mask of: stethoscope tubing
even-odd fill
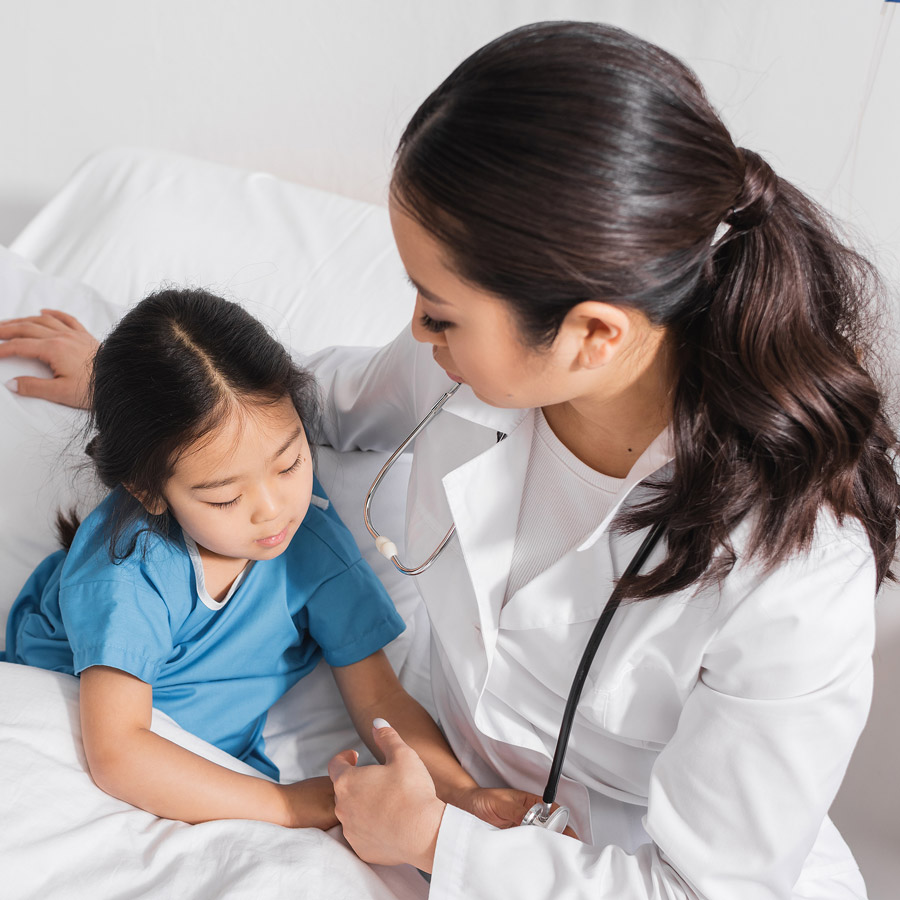
[[[393,542],[385,536],[380,535],[371,522],[371,508],[372,500],[381,482],[396,460],[419,434],[442,409],[448,400],[454,395],[461,385],[458,383],[442,395],[426,415],[391,455],[382,467],[373,482],[366,496],[364,503],[363,515],[365,526],[375,541],[379,552],[388,559],[403,575],[416,576],[427,570],[443,550],[456,531],[454,522],[439,544],[429,557],[421,565],[414,567],[407,567],[400,562]]]
[[[522,821],[547,827],[548,820],[558,817],[564,825],[562,818],[551,812],[550,806],[554,803],[578,704],[591,667],[599,647],[620,604],[623,592],[622,579],[629,579],[638,573],[649,557],[665,530],[665,522],[659,521],[651,527],[611,593],[584,650],[571,685],[563,715],[548,779],[542,798],[542,804],[536,804]],[[385,476],[396,460],[439,412],[461,386],[457,384],[441,396],[431,409],[387,460],[374,480],[365,498],[363,514],[366,527],[373,538],[380,553],[392,562],[396,569],[406,575],[418,575],[428,569],[455,533],[456,527],[454,522],[433,553],[418,567],[405,567],[398,559],[396,545],[387,537],[380,534],[371,523],[370,512],[373,497]],[[504,437],[498,433],[498,440]]]
[[[609,598],[594,628],[583,653],[571,685],[559,732],[555,751],[547,783],[541,799],[548,808],[555,800],[577,707],[592,664],[604,636],[620,604],[623,590],[621,578]],[[665,529],[665,522],[659,521],[653,525],[625,570],[623,578],[630,578],[640,571],[661,537]]]

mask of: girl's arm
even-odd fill
[[[80,711],[84,746],[91,776],[103,791],[156,815],[193,824],[210,820],[236,818],[266,821],[289,827],[311,827],[328,828],[336,824],[332,787],[328,778],[316,778],[284,786],[265,779],[237,773],[205,759],[151,732],[152,686],[127,673],[104,666],[93,666],[80,673]]]
[[[492,824],[503,827],[519,823],[527,810],[540,798],[527,792],[511,789],[482,789],[459,763],[443,735],[429,714],[401,685],[383,651],[379,650],[365,659],[347,666],[333,666],[332,671],[356,730],[379,762],[385,762],[384,754],[373,733],[373,719],[385,718],[408,746],[413,748],[428,770],[439,800],[467,811]]]

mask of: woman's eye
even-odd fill
[[[240,500],[240,495],[229,501],[223,502],[209,502],[208,505],[221,509],[230,507],[236,504]]]
[[[439,321],[433,319],[425,313],[420,313],[420,322],[421,326],[430,332],[435,333],[441,333],[451,326],[452,323],[445,321]]]
[[[293,464],[289,467],[281,472],[280,474],[288,474],[292,472],[297,470],[301,465],[303,461],[302,454],[297,457],[297,458]]]

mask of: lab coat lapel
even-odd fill
[[[504,629],[526,629],[580,622],[598,617],[615,582],[619,578],[643,539],[645,532],[617,536],[611,541],[608,534],[613,521],[624,504],[633,502],[643,480],[656,473],[663,478],[671,456],[671,438],[669,432],[663,432],[647,449],[635,463],[626,479],[617,502],[589,536],[576,548],[570,551],[516,592],[503,610],[501,624]],[[595,546],[602,540],[605,546]]]
[[[502,433],[502,426],[513,427],[507,438],[443,477],[444,488],[457,530],[457,535],[478,605],[482,637],[489,662],[496,642],[497,628],[513,552],[523,489],[528,463],[534,426],[534,411],[528,410],[511,419],[507,410],[494,410],[479,403],[474,411],[487,414],[489,420],[482,423]]]

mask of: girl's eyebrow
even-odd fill
[[[195,491],[202,490],[207,490],[228,485],[233,483],[239,480],[240,476],[231,476],[229,477],[200,483],[192,486],[191,490]],[[270,463],[276,460],[296,441],[303,431],[302,425],[298,425],[290,437],[270,459]]]
[[[417,282],[408,274],[406,274],[406,279],[420,294],[430,301],[436,304],[446,304],[448,302],[435,295]]]

